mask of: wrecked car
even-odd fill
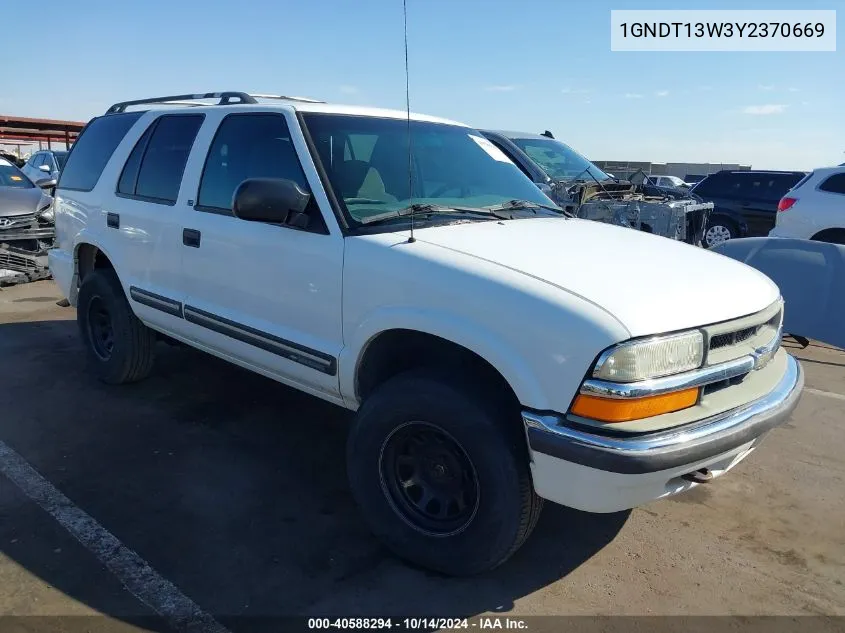
[[[50,178],[41,179],[35,184],[8,160],[0,158],[0,286],[50,278],[47,251],[54,245],[55,231],[51,196],[44,190],[55,187],[56,181]]]
[[[550,131],[539,134],[484,130],[483,134],[500,149],[533,181],[562,208],[581,218],[619,225],[648,232],[697,245],[701,244],[709,212],[713,209],[713,204],[705,202],[683,189],[655,186],[642,171],[624,181],[610,176],[570,147],[554,138]]]

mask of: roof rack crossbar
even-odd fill
[[[255,104],[259,102],[256,99],[248,94],[241,92],[229,92],[220,92],[176,95],[135,100],[116,103],[107,110],[106,114],[119,113],[125,112],[126,108],[130,106],[152,104],[166,104],[174,102],[181,102],[205,99],[218,99],[217,105],[228,105],[232,103],[247,104]]]
[[[257,104],[259,98],[293,101],[298,101],[308,103],[325,103],[319,100],[303,97],[262,94],[249,94],[242,92],[227,91],[229,92],[222,92],[176,95],[135,100],[116,103],[107,110],[106,114],[120,113],[125,112],[127,107],[139,105],[155,104],[168,105],[203,105],[191,102],[199,100],[218,99],[217,105],[246,104]]]

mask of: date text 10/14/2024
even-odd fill
[[[528,630],[527,622],[523,619],[510,617],[494,616],[479,616],[471,619],[465,618],[447,618],[423,617],[401,618],[309,618],[307,622],[307,630],[394,630],[398,631],[441,630]]]

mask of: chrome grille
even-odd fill
[[[704,328],[708,335],[708,357],[707,364],[711,364],[721,362],[749,354],[759,347],[769,344],[781,326],[782,318],[782,304],[779,302],[756,314],[729,322],[712,325]]]
[[[0,217],[0,230],[8,229],[19,226],[32,224],[36,219],[35,214],[21,214],[23,215],[8,216]]]
[[[756,334],[759,330],[761,326],[753,326],[729,333],[715,336],[710,342],[710,348],[711,350],[736,344],[747,340]]]

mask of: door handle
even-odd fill
[[[185,228],[183,231],[183,245],[196,248],[200,248],[201,238],[201,232],[195,229]]]
[[[118,213],[107,212],[107,227],[117,229],[119,229],[120,225],[120,218]]]

